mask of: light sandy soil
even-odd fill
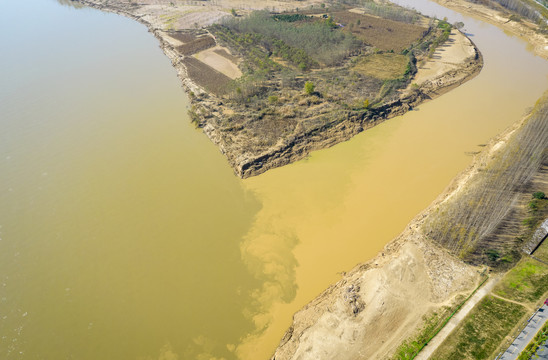
[[[413,335],[418,324],[422,324],[423,316],[436,308],[450,304],[457,294],[469,294],[477,284],[480,269],[466,265],[436,246],[424,241],[418,233],[409,229],[400,239],[388,245],[383,253],[367,264],[356,268],[295,315],[293,325],[284,338],[272,359],[278,360],[291,359],[383,359],[390,355],[406,339]],[[361,310],[355,315],[356,308]]]
[[[235,79],[243,75],[242,73],[236,64],[225,57],[217,53],[216,51],[223,50],[228,52],[228,49],[220,46],[215,46],[215,47],[204,50],[192,56],[218,71],[231,78],[231,79]]]
[[[465,60],[475,56],[475,48],[471,41],[458,30],[453,30],[445,43],[437,48],[431,59],[429,59],[424,63],[419,65],[417,73],[413,82],[418,85],[422,85],[427,81],[432,81],[447,72],[457,70]]]

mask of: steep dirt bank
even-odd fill
[[[223,99],[205,90],[193,77],[197,76],[188,66],[202,65],[195,58],[181,53],[181,44],[173,40],[173,22],[177,23],[178,28],[192,28],[208,25],[213,21],[217,21],[228,14],[226,9],[221,6],[205,5],[196,10],[194,6],[178,6],[172,9],[166,5],[142,4],[138,5],[132,2],[93,0],[77,0],[82,3],[102,10],[117,13],[132,18],[146,25],[159,41],[161,47],[174,66],[185,90],[189,95],[192,105],[191,113],[195,121],[226,157],[236,174],[243,178],[260,174],[272,168],[282,166],[306,157],[311,151],[326,148],[346,140],[363,131],[397,115],[401,115],[424,101],[434,98],[472,78],[479,73],[483,64],[482,56],[472,42],[459,32],[453,31],[447,43],[442,46],[439,50],[447,50],[465,43],[471,51],[451,60],[453,67],[439,67],[443,70],[414,87],[400,93],[399,98],[369,111],[366,115],[341,114],[337,119],[323,126],[304,131],[300,131],[269,146],[250,151],[251,139],[247,138],[245,131],[236,133],[222,124],[226,123],[225,119],[233,110],[224,103]],[[305,2],[280,2],[282,9],[316,3],[313,1]],[[250,9],[256,9],[266,6],[266,3],[254,2]],[[312,106],[306,113],[315,116],[326,116],[322,113],[315,114]],[[186,19],[187,13],[193,11],[201,16]],[[214,70],[206,67],[201,72]],[[225,7],[231,4],[220,2]],[[190,20],[197,20],[192,25]],[[223,74],[217,74],[221,79]],[[183,24],[181,19],[187,22]]]

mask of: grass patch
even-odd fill
[[[178,20],[179,19],[179,15],[161,15],[160,18],[164,23],[166,31],[167,30],[173,30],[175,27],[176,23]]]
[[[507,334],[513,329],[516,323],[525,315],[527,311],[523,306],[505,301],[491,296],[487,296],[480,302],[476,306],[454,331],[451,336],[447,338],[433,355],[430,359],[441,360],[486,359],[490,358],[493,353]]]
[[[409,58],[404,55],[389,53],[384,53],[380,54],[374,54],[364,57],[354,66],[353,70],[363,75],[370,76],[383,80],[394,80],[403,77],[408,68]]]
[[[542,295],[548,291],[548,266],[545,265],[533,259],[525,258],[507,273],[495,289],[494,293],[509,299],[522,302],[536,302]],[[541,246],[545,247],[545,243]]]

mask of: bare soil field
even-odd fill
[[[199,85],[211,92],[218,95],[222,95],[226,88],[226,86],[231,80],[229,77],[218,71],[206,64],[192,57],[185,57],[182,61],[186,68],[190,77]]]
[[[210,36],[207,35],[198,37],[193,40],[176,48],[178,52],[184,55],[192,55],[203,50],[208,49],[215,46],[216,44],[215,40]]]
[[[364,14],[360,14],[349,11],[342,11],[333,13],[334,20],[344,25],[346,31],[350,31],[355,35],[366,43],[381,50],[399,52],[408,47],[413,43],[422,38],[427,30],[427,27],[384,19]]]
[[[194,34],[187,32],[172,32],[168,34],[168,36],[179,41],[183,44],[189,43],[195,40],[196,40],[196,36]]]
[[[293,324],[285,335],[271,360],[308,359],[387,359],[400,343],[413,334],[417,325],[421,323],[424,315],[436,308],[452,304],[456,296],[469,294],[479,281],[479,269],[466,265],[457,259],[450,256],[441,249],[424,242],[416,231],[408,231],[397,240],[388,245],[375,259],[350,271],[342,280],[328,289],[294,316]]]
[[[227,53],[226,49],[219,46],[215,46],[217,47],[207,49],[199,52],[193,55],[197,59],[199,60],[223,74],[232,79],[235,79],[243,75],[242,73],[234,61],[236,58]],[[223,54],[227,54],[224,57]]]

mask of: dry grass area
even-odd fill
[[[275,0],[217,0],[213,1],[197,0],[91,0],[95,3],[104,3],[114,7],[125,7],[132,10],[146,21],[152,24],[156,28],[162,30],[197,29],[217,23],[222,19],[227,17],[231,17],[231,9],[235,9],[239,15],[246,15],[255,10],[262,10],[266,9],[278,12],[292,10],[298,7],[303,9],[308,8],[312,5],[319,8],[323,0],[303,0],[297,1]]]
[[[407,56],[391,53],[384,53],[380,54],[375,54],[362,58],[352,69],[363,75],[370,76],[383,80],[388,80],[401,78],[404,74],[407,68],[409,60]]]
[[[334,20],[339,23],[345,26],[345,31],[350,31],[357,37],[366,43],[381,50],[388,51],[393,50],[396,52],[400,52],[423,37],[427,29],[426,27],[374,17],[369,15],[355,13],[348,11],[342,11],[333,13]]]

